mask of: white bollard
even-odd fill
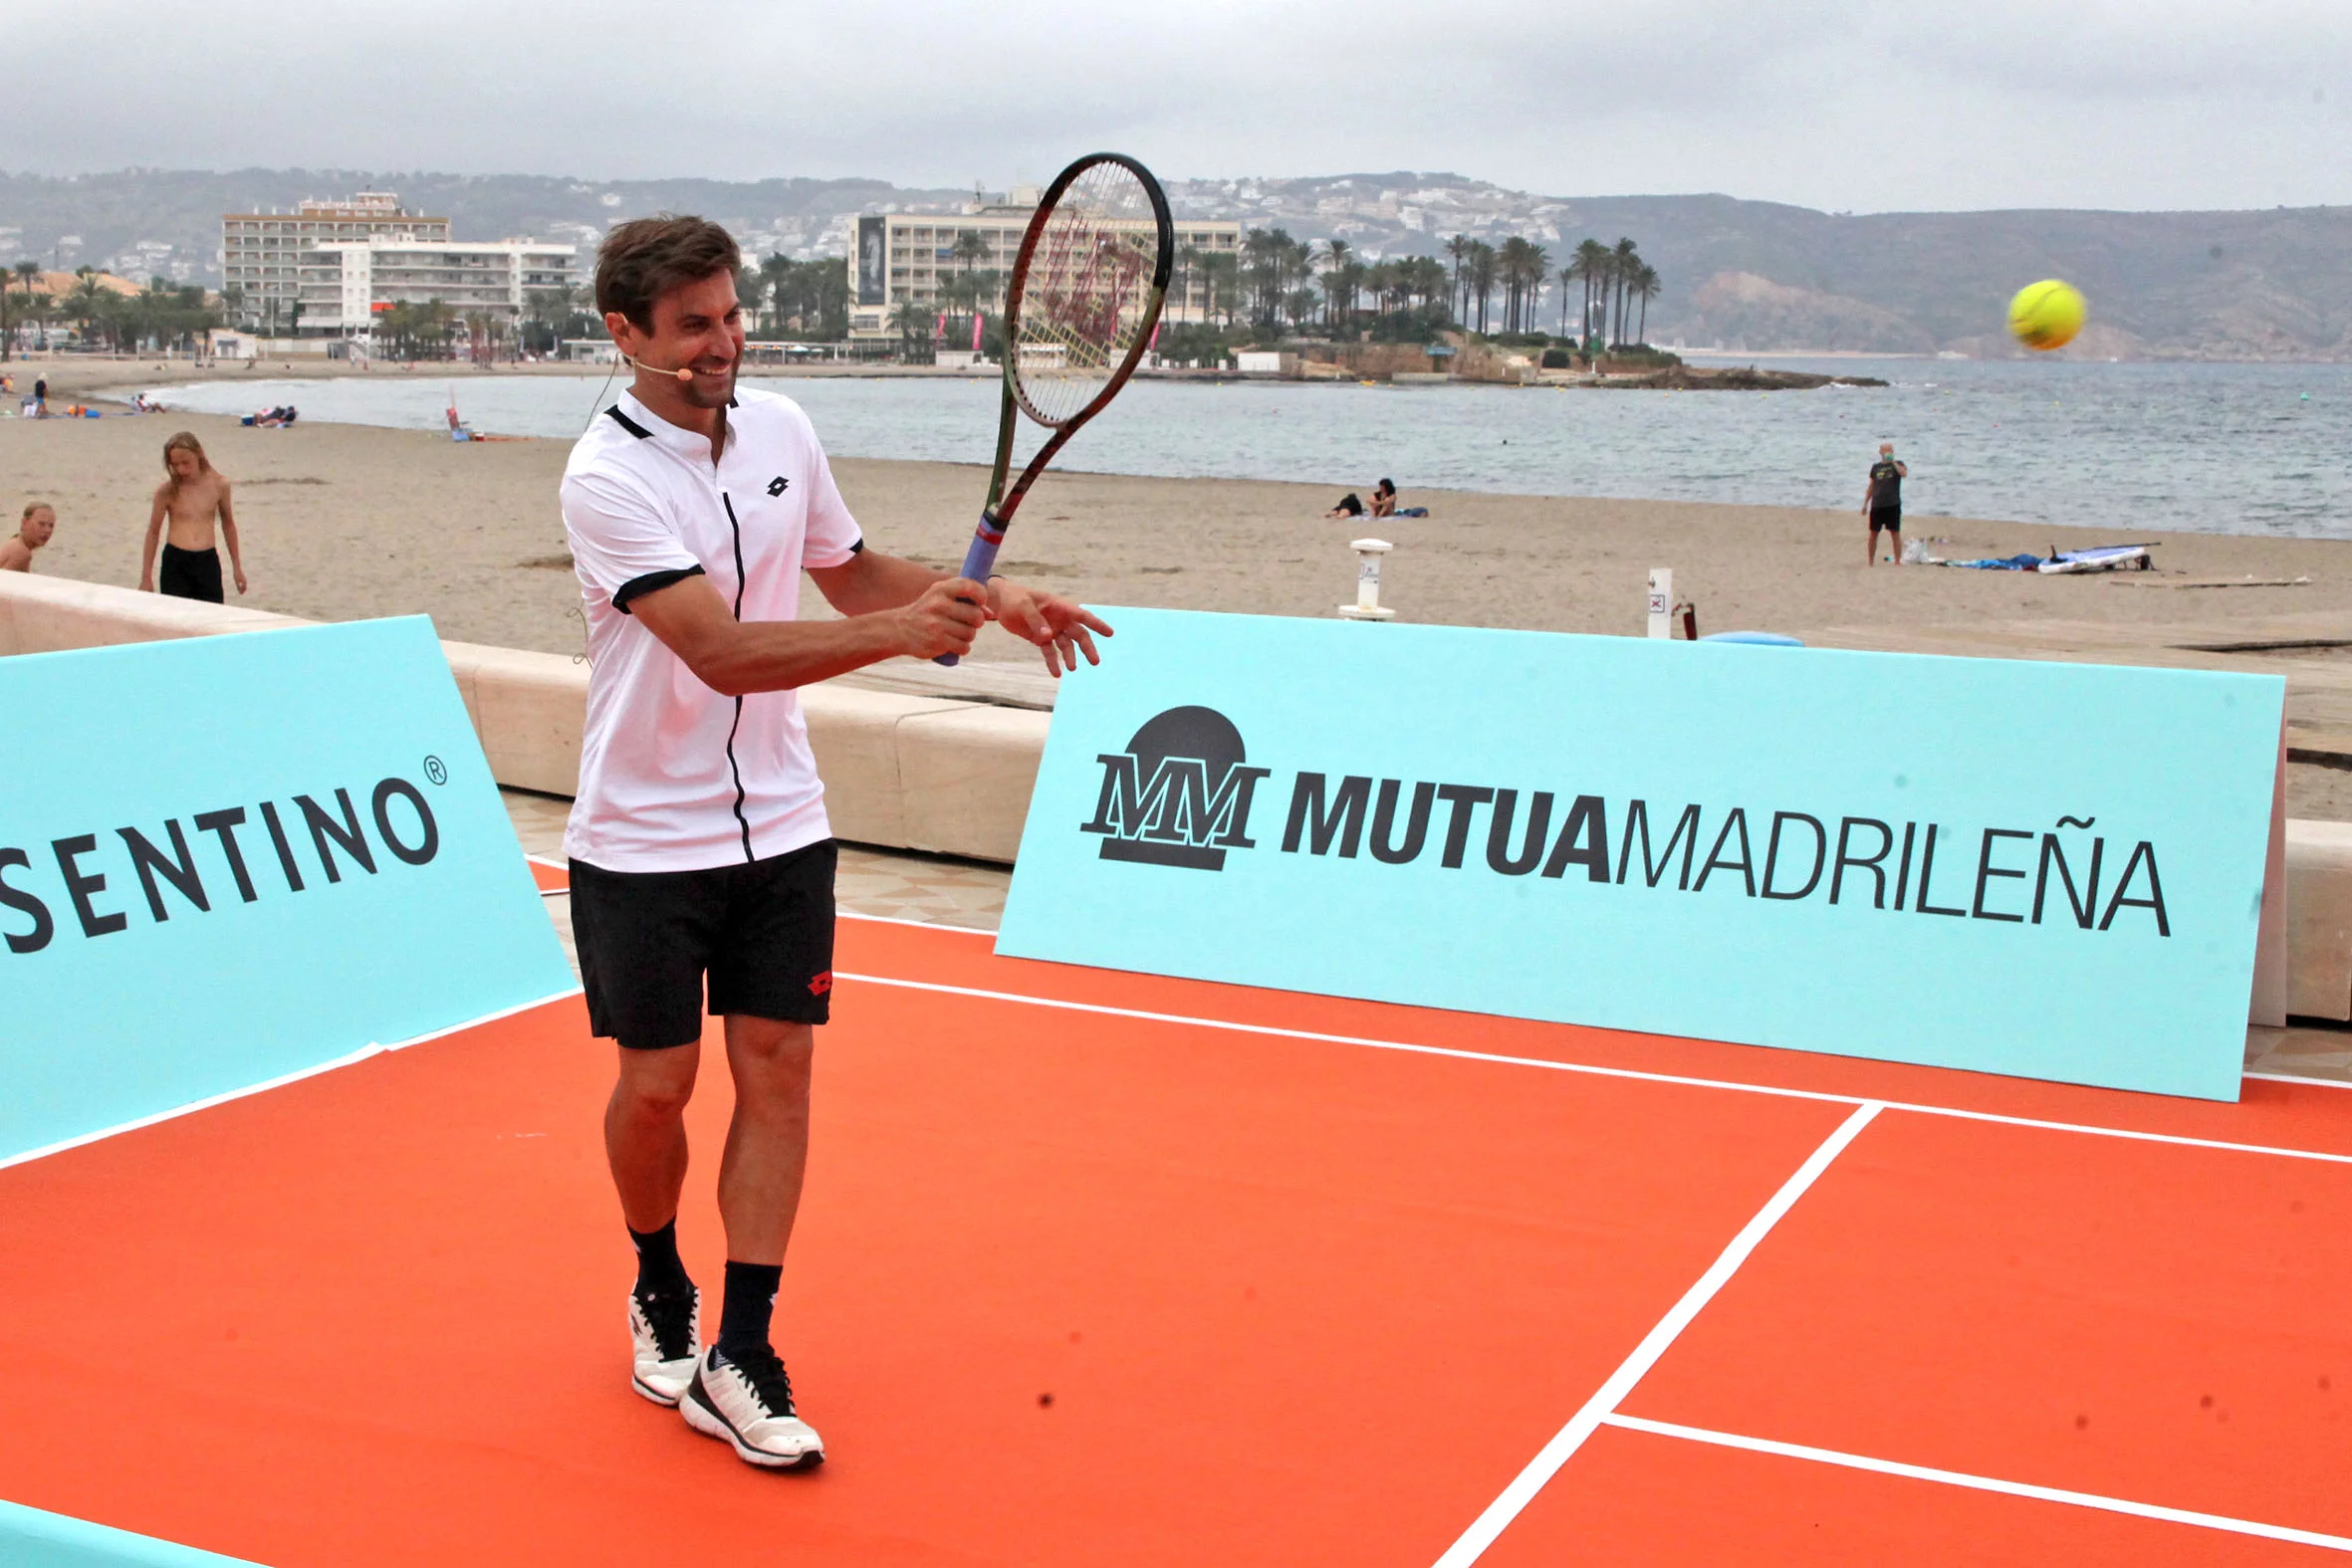
[[[1647,636],[1654,639],[1668,639],[1672,638],[1671,609],[1673,602],[1671,568],[1650,568],[1648,579],[1648,603]]]
[[[1379,600],[1381,558],[1394,547],[1388,542],[1375,539],[1361,539],[1351,543],[1359,558],[1356,604],[1339,606],[1338,614],[1345,618],[1360,620],[1385,620],[1393,617],[1393,610],[1380,606]]]

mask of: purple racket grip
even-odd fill
[[[984,511],[959,574],[968,579],[985,583],[996,561],[1004,537],[1003,529],[994,516]],[[941,666],[952,667],[959,663],[959,655],[950,653],[936,656],[933,662]]]

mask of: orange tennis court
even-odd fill
[[[833,1023],[820,1035],[815,1153],[776,1333],[833,1457],[813,1474],[757,1472],[628,1391],[624,1299],[631,1274],[597,1135],[610,1060],[570,999],[1,1171],[1,1466],[12,1500],[281,1568],[506,1561],[641,1564],[733,1549],[838,1564],[2279,1562],[2352,1549],[2352,1498],[2340,1484],[2352,1394],[2352,1092],[2318,1083],[2252,1079],[2234,1106],[1000,960],[981,934],[845,919]],[[721,1247],[708,1194],[727,1097],[713,1076],[691,1111],[698,1154],[680,1233],[697,1275],[716,1278]]]

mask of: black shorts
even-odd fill
[[[1869,530],[1874,536],[1882,530],[1900,532],[1902,515],[1900,508],[1873,509],[1869,514]]]
[[[777,857],[705,870],[627,873],[572,860],[570,897],[576,942],[592,1032],[629,1048],[659,1050],[700,1040],[705,975],[711,1015],[742,1013],[780,1021],[815,1024],[827,1022],[834,920],[833,885],[837,848],[829,839]]]
[[[162,548],[157,583],[161,594],[218,603],[224,602],[221,562],[217,549],[187,551],[166,543]]]

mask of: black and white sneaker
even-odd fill
[[[641,1294],[631,1289],[629,1319],[633,1351],[631,1389],[647,1400],[666,1407],[677,1407],[694,1378],[699,1354],[699,1291],[690,1287],[686,1293]]]
[[[715,1345],[696,1363],[690,1388],[679,1405],[684,1421],[698,1433],[731,1443],[741,1459],[756,1465],[782,1468],[815,1466],[824,1459],[821,1437],[797,1416],[789,1377],[777,1353],[765,1345],[740,1363],[725,1357]]]

